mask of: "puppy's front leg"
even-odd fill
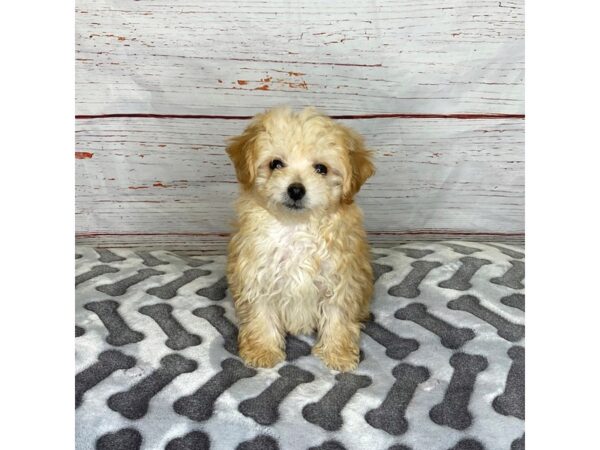
[[[275,312],[268,309],[254,305],[250,307],[238,309],[238,314],[240,321],[240,328],[238,338],[238,348],[240,357],[249,365],[253,367],[272,367],[285,359],[285,338],[279,318]]]
[[[353,370],[357,367],[359,360],[359,349],[360,325],[358,321],[354,320],[340,307],[336,305],[327,304],[323,306],[323,314],[320,321],[319,330],[319,340],[313,349],[313,353],[322,359],[327,366],[332,369],[344,372]]]

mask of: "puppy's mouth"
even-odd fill
[[[301,210],[306,208],[300,203],[294,202],[293,202],[284,202],[283,205],[287,208],[291,210]]]

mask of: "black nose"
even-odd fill
[[[287,191],[289,196],[292,200],[297,201],[303,198],[306,192],[304,186],[300,183],[294,183],[290,185],[289,184]]]

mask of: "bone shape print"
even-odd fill
[[[102,322],[108,331],[106,342],[115,346],[120,346],[138,342],[144,339],[145,335],[142,333],[131,329],[118,312],[119,303],[112,300],[105,300],[103,301],[91,302],[84,305],[84,308],[95,313]]]
[[[186,265],[190,266],[191,267],[198,267],[214,262],[211,260],[207,260],[197,259],[193,257],[185,256],[186,255],[172,254],[182,261],[186,263]]]
[[[92,267],[89,271],[76,276],[75,281],[75,287],[89,280],[104,274],[110,273],[114,273],[119,272],[119,269],[106,265],[97,265]]]
[[[458,290],[462,291],[470,289],[472,285],[470,281],[476,272],[485,265],[492,264],[489,260],[467,256],[460,259],[461,265],[450,279],[441,282],[437,285],[443,288]]]
[[[486,244],[497,249],[502,253],[512,258],[519,259],[523,259],[525,255],[521,252],[516,251],[509,248],[490,243]]]
[[[455,252],[458,253],[465,255],[470,255],[474,253],[481,252],[482,250],[478,248],[468,247],[463,245],[452,243],[441,243],[441,244],[450,248]]]
[[[149,294],[160,298],[166,300],[174,298],[177,294],[178,289],[200,277],[210,274],[212,272],[202,269],[189,269],[184,271],[182,276],[162,286],[150,288],[146,292]]]
[[[509,370],[506,381],[504,392],[493,400],[492,405],[495,411],[503,415],[516,417],[523,420],[525,419],[525,351],[524,347],[518,346],[513,346],[508,350],[507,354],[513,361]]]
[[[450,359],[450,365],[455,369],[445,394],[442,402],[434,406],[430,411],[430,418],[439,425],[445,425],[458,430],[463,430],[469,427],[472,421],[472,416],[468,409],[469,402],[474,389],[476,378],[478,374],[487,368],[488,364],[487,359],[480,355],[472,355],[464,353],[455,353]]]
[[[525,297],[523,294],[515,293],[504,297],[500,299],[500,302],[505,305],[518,309],[524,312],[525,310]]]
[[[525,331],[525,327],[511,322],[494,312],[484,307],[478,298],[470,295],[464,295],[447,303],[448,309],[465,311],[492,325],[496,329],[499,336],[509,341],[513,342],[518,341],[524,337]]]
[[[307,356],[311,354],[311,347],[307,343],[300,339],[292,335],[286,335],[285,342],[286,340],[286,361],[290,362],[295,360],[303,356]]]
[[[200,431],[192,431],[184,436],[174,439],[169,442],[165,448],[165,450],[209,450],[210,446],[210,440],[208,435]]]
[[[443,265],[439,262],[425,261],[415,261],[410,264],[413,268],[405,277],[400,284],[390,287],[388,294],[396,297],[415,298],[420,295],[419,285],[432,270]]]
[[[290,393],[294,389],[301,384],[314,381],[314,375],[307,371],[299,368],[293,365],[286,365],[278,370],[280,377],[276,380],[260,394],[254,398],[244,400],[239,404],[238,409],[244,415],[251,418],[256,422],[262,425],[270,425],[276,422],[279,417],[279,405]]]
[[[142,259],[143,264],[147,266],[148,267],[156,267],[154,266],[169,264],[169,262],[163,261],[155,257],[151,252],[147,251],[139,251],[135,253]]]
[[[226,296],[226,292],[228,287],[227,278],[224,276],[219,279],[216,283],[211,286],[199,289],[196,293],[197,295],[202,296],[208,298],[213,301],[218,301],[224,299]]]
[[[259,435],[251,440],[240,443],[236,448],[236,450],[280,450],[276,440],[270,436],[262,434],[264,435]]]
[[[374,321],[373,315],[371,313],[369,321],[365,322],[364,325],[363,331],[378,343],[386,348],[385,354],[390,358],[398,360],[402,360],[409,354],[419,348],[419,344],[417,340],[403,338],[390,331]]]
[[[197,308],[191,312],[196,316],[205,319],[221,334],[224,340],[223,347],[230,353],[237,356],[237,343],[238,329],[225,315],[225,310],[223,307],[216,305],[212,305],[207,307]]]
[[[393,270],[393,267],[392,267],[388,265],[375,263],[373,261],[372,265],[373,271],[373,282],[375,283],[380,277],[380,276]]]
[[[177,354],[171,354],[163,357],[160,361],[160,367],[126,391],[115,394],[110,397],[107,402],[109,407],[123,416],[129,419],[138,419],[144,416],[148,409],[151,399],[178,376],[196,370],[198,366],[197,362]]]
[[[406,432],[408,428],[408,422],[405,416],[406,409],[411,401],[418,386],[429,378],[430,374],[426,367],[418,366],[413,366],[405,363],[401,363],[393,369],[392,373],[396,380],[383,401],[379,407],[369,411],[365,416],[365,420],[372,426],[393,435],[400,435]]]
[[[158,271],[154,269],[141,269],[135,274],[126,278],[117,281],[111,284],[106,284],[97,286],[96,289],[98,291],[114,297],[123,295],[127,292],[128,288],[145,280],[153,276],[159,275],[163,275],[165,272]]]
[[[434,253],[434,251],[429,249],[417,249],[401,247],[394,247],[394,250],[405,254],[407,257],[415,259],[419,259],[424,257],[430,254]]]
[[[427,308],[424,304],[418,303],[412,303],[404,308],[397,310],[394,315],[397,318],[403,320],[410,320],[437,335],[440,337],[441,343],[444,347],[452,349],[458,349],[468,341],[475,337],[475,333],[470,328],[457,328],[428,312]]]
[[[174,410],[177,414],[185,416],[192,420],[199,422],[206,420],[212,416],[215,401],[231,386],[241,379],[253,377],[257,373],[256,370],[246,367],[243,363],[236,359],[228,358],[221,363],[222,371],[215,375],[193,394],[179,398],[173,405]]]
[[[133,428],[125,428],[112,433],[105,434],[99,438],[96,443],[96,450],[139,450],[142,442],[142,436],[139,431]]]
[[[158,304],[143,306],[138,311],[142,314],[149,316],[155,321],[167,336],[166,346],[174,350],[182,350],[189,347],[201,344],[202,340],[199,336],[188,332],[175,318],[172,314],[173,308],[170,304]]]
[[[372,383],[371,377],[349,373],[338,373],[335,378],[337,382],[318,402],[309,404],[304,407],[302,411],[303,417],[308,421],[328,431],[334,431],[338,430],[342,427],[343,423],[341,412],[345,406],[359,389],[367,387]]]
[[[450,450],[484,450],[484,446],[478,441],[473,439],[461,439],[456,445],[449,449]]]
[[[346,450],[346,449],[342,444],[335,440],[328,440],[319,445],[320,446],[311,447],[307,450]]]
[[[510,450],[525,450],[525,434],[523,434],[520,438],[516,439],[511,443],[511,447]]]
[[[525,274],[525,264],[521,261],[511,260],[512,267],[502,276],[493,278],[489,281],[495,284],[508,287],[514,289],[524,289],[523,281]]]
[[[136,364],[136,359],[117,350],[108,350],[99,354],[98,361],[80,372],[75,377],[75,399],[76,408],[81,405],[84,394],[89,390],[118,370],[123,370],[132,368]]]
[[[107,249],[95,249],[99,256],[99,261],[103,263],[106,263],[123,261],[126,259],[118,255]]]

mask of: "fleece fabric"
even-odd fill
[[[165,251],[77,248],[76,261],[75,385],[76,443],[77,450],[105,449],[124,450],[136,449],[345,450],[469,450],[524,450],[524,248],[513,244],[454,241],[450,242],[413,242],[390,248],[373,248],[376,281],[371,320],[365,323],[361,338],[361,363],[354,373],[337,373],[326,368],[311,352],[314,336],[288,336],[286,361],[271,369],[246,368],[237,355],[237,324],[225,277],[225,256],[187,257]]]

